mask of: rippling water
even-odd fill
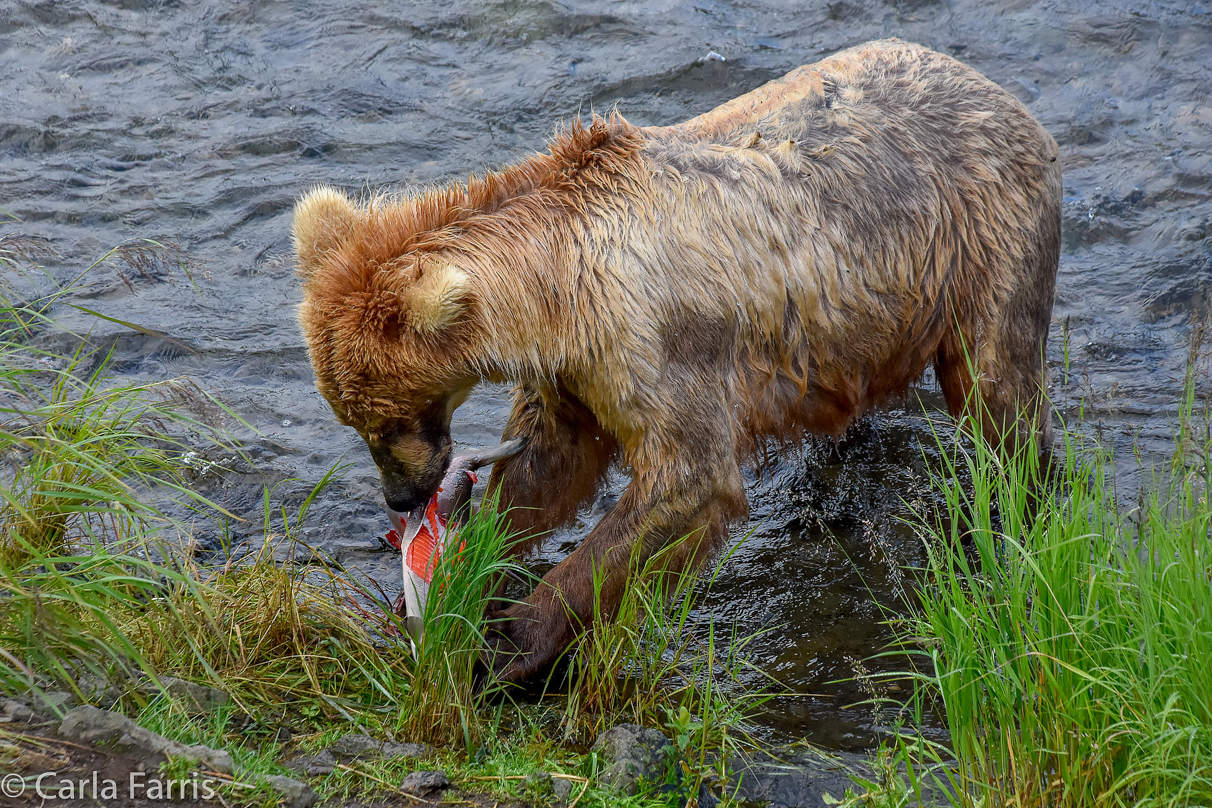
[[[837,0],[833,2],[470,2],[135,0],[0,0],[0,207],[21,219],[0,229],[49,238],[59,255],[47,268],[64,281],[116,244],[148,237],[180,248],[185,264],[108,265],[95,270],[74,303],[163,332],[190,349],[60,307],[60,323],[114,347],[117,373],[132,378],[187,376],[220,396],[261,432],[245,436],[252,465],[223,476],[212,492],[234,511],[255,517],[243,531],[255,538],[264,484],[297,503],[336,460],[350,465],[314,507],[307,538],[347,564],[398,590],[399,562],[373,538],[385,530],[373,464],[353,433],[338,426],[315,388],[293,312],[300,295],[292,275],[288,224],[293,199],[317,182],[358,189],[449,180],[516,158],[540,146],[558,120],[616,105],[634,124],[669,124],[693,116],[791,69],[867,39],[896,35],[956,55],[1022,99],[1060,144],[1065,174],[1064,241],[1050,354],[1058,409],[1071,420],[1080,414],[1121,444],[1164,449],[1186,361],[1190,324],[1212,309],[1212,13],[1206,3],[1057,0]],[[902,520],[931,505],[924,458],[934,444],[927,421],[911,407],[865,423],[844,441],[788,454],[750,484],[753,518],[707,605],[746,632],[770,629],[756,644],[752,661],[800,695],[779,699],[764,721],[772,732],[841,748],[867,746],[881,719],[865,707],[845,708],[866,696],[862,686],[834,681],[897,663],[867,660],[886,640],[880,609],[900,603],[903,566],[921,562],[918,541]],[[468,446],[496,442],[506,413],[504,390],[482,389],[456,414],[455,440]],[[612,500],[609,494],[574,528],[552,538],[535,564],[551,565]],[[927,382],[921,391],[928,408],[941,405]]]

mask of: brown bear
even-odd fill
[[[379,469],[387,505],[402,513],[427,500],[439,484],[451,456],[450,417],[480,379],[518,385],[505,436],[526,438],[522,452],[495,465],[491,481],[516,528],[533,541],[578,513],[616,463],[632,477],[623,495],[572,554],[494,624],[497,674],[514,681],[552,662],[582,627],[610,617],[627,582],[629,566],[686,537],[667,563],[688,569],[705,558],[748,511],[741,469],[766,439],[841,433],[855,416],[901,393],[932,364],[952,414],[978,400],[987,431],[1004,439],[1048,435],[1044,355],[1059,254],[1061,177],[1057,145],[1017,99],[959,61],[916,45],[888,39],[842,51],[676,126],[635,127],[618,115],[568,125],[544,152],[467,183],[357,204],[329,187],[311,191],[296,206],[293,230],[304,294],[299,315],[320,390],[341,422],[358,429]],[[601,570],[601,613],[594,614],[594,568]]]

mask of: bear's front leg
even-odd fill
[[[572,519],[581,507],[594,496],[616,453],[617,443],[613,436],[602,429],[592,412],[577,398],[561,386],[540,388],[519,387],[502,439],[522,438],[527,442],[518,454],[494,464],[488,495],[499,495],[499,508],[508,514],[510,527],[519,538],[511,550],[516,555],[524,555],[551,530]]]
[[[672,543],[686,539],[661,562],[671,572],[696,567],[721,545],[727,535],[728,523],[743,516],[748,509],[738,465],[708,452],[698,458],[721,462],[676,463],[680,468],[637,474],[619,501],[591,532],[579,548],[547,574],[528,599],[493,615],[489,639],[494,672],[501,681],[520,681],[551,664],[581,632],[599,620],[614,620],[631,571]],[[595,594],[595,572],[599,583]]]

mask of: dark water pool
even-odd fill
[[[619,2],[469,2],[138,0],[0,0],[0,207],[18,217],[0,230],[48,238],[59,253],[47,268],[63,281],[116,244],[147,237],[178,246],[194,281],[179,266],[104,265],[93,272],[74,302],[167,334],[185,347],[60,307],[60,322],[114,347],[116,372],[131,378],[186,376],[219,395],[261,432],[245,436],[252,465],[221,477],[214,494],[257,529],[263,485],[296,504],[336,460],[349,467],[313,508],[307,539],[394,590],[400,563],[373,538],[384,531],[373,465],[354,434],[336,425],[313,383],[293,312],[299,296],[292,274],[288,224],[294,198],[317,182],[356,190],[455,179],[537,149],[558,120],[615,105],[636,124],[672,124],[845,46],[895,34],[965,59],[1023,100],[1060,143],[1065,173],[1064,242],[1050,355],[1059,410],[1071,420],[1079,414],[1122,445],[1164,452],[1188,353],[1189,326],[1212,308],[1212,11],[1206,3],[1115,0],[907,0]],[[934,442],[917,405],[866,422],[838,447],[822,445],[786,455],[750,483],[754,518],[705,607],[746,632],[771,628],[753,647],[752,661],[798,694],[778,700],[763,721],[772,734],[845,749],[869,745],[880,719],[867,707],[845,708],[868,695],[860,685],[835,681],[897,663],[867,659],[886,643],[881,607],[897,607],[905,584],[901,568],[921,561],[920,543],[903,520],[931,504],[923,454]],[[506,411],[504,390],[485,388],[457,413],[455,439],[469,446],[496,442]],[[537,563],[552,564],[601,512],[601,503],[575,528],[552,538]],[[940,404],[927,382],[921,390],[929,408]],[[1069,377],[1064,380],[1062,336],[1068,337]]]

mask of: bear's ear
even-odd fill
[[[311,276],[320,266],[325,253],[346,239],[363,216],[363,212],[341,191],[327,186],[319,186],[307,193],[295,206],[292,231],[300,275],[305,279]]]
[[[423,334],[431,334],[451,324],[466,307],[466,298],[471,286],[470,278],[461,270],[451,264],[430,262],[417,279],[404,290],[402,298],[405,319],[414,329]]]

